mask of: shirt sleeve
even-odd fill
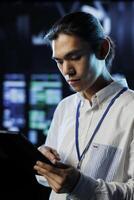
[[[39,175],[35,175],[36,179],[38,183],[44,186],[49,187],[49,185],[47,181],[43,176]]]
[[[105,182],[104,180],[100,179],[98,179],[96,180],[82,174],[78,183],[72,193],[68,195],[73,199],[83,200],[134,200],[134,138],[130,146],[130,157],[128,165],[128,180],[125,182]]]
[[[86,200],[133,200],[134,198],[134,179],[129,179],[127,183],[111,182],[107,183],[101,179],[95,180],[89,177],[82,175],[76,187],[72,193],[68,195],[71,198],[69,199]]]

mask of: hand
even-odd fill
[[[44,145],[41,146],[37,149],[43,154],[54,164],[55,164],[60,161],[60,157],[56,150],[50,147],[46,146],[42,146]]]
[[[38,161],[34,167],[35,170],[37,170],[38,174],[43,176],[47,179],[48,183],[53,190],[57,193],[69,193],[73,190],[77,183],[80,177],[80,172],[76,169],[73,167],[66,165],[62,163],[57,163],[58,167],[51,166],[42,162]]]

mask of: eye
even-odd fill
[[[80,60],[82,56],[83,55],[72,55],[71,58],[71,60]]]

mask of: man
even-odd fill
[[[134,92],[130,90],[124,80],[117,81],[113,79],[107,69],[112,62],[114,55],[114,46],[110,38],[104,32],[103,28],[95,17],[90,14],[82,12],[75,12],[67,15],[54,24],[46,36],[50,43],[52,48],[52,57],[55,60],[60,71],[65,78],[69,85],[77,92],[62,100],[59,104],[55,112],[45,145],[41,146],[39,149],[55,165],[53,166],[38,161],[34,167],[40,176],[36,176],[39,182],[45,185],[45,179],[52,190],[50,197],[51,200],[77,199],[80,200],[130,200],[134,199],[134,117],[133,113],[134,107]]]

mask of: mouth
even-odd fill
[[[75,85],[79,83],[80,81],[80,79],[72,79],[68,80],[68,83],[71,85]]]

